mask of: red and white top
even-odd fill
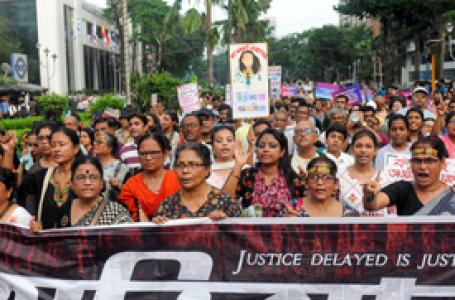
[[[120,161],[130,168],[130,169],[139,167],[141,166],[137,147],[133,140],[122,147],[119,153]]]
[[[363,202],[363,186],[360,185],[360,181],[356,179],[349,173],[347,169],[345,169],[340,171],[338,175],[339,181],[339,200],[349,205],[354,208],[363,216],[372,217],[397,216],[397,213],[395,205],[390,207],[371,212],[364,209]],[[388,185],[393,182],[387,174],[386,172],[380,172],[378,182],[382,188]],[[376,181],[377,173],[371,179]]]

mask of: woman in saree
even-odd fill
[[[455,215],[455,209],[451,204],[453,199],[455,202],[455,194],[451,188],[440,181],[440,174],[444,167],[448,153],[443,142],[440,138],[433,136],[429,136],[421,139],[414,143],[411,149],[412,157],[410,161],[412,171],[414,178],[414,182],[402,181],[391,184],[381,189],[379,184],[374,181],[367,182],[363,184],[364,194],[363,202],[366,210],[377,210],[392,205],[396,205],[398,214],[402,216],[417,215]]]

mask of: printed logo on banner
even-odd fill
[[[12,77],[14,78],[20,82],[28,82],[28,72],[27,55],[23,54],[13,53],[11,53],[11,57]]]

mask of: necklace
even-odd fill
[[[50,183],[54,186],[54,193],[53,198],[59,208],[60,207],[68,200],[68,197],[71,185],[69,181],[65,184],[65,188],[62,197],[60,197],[59,183],[57,183],[54,179],[54,174],[52,174],[50,179],[49,182]]]

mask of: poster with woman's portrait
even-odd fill
[[[233,112],[233,118],[238,119],[264,117],[269,116],[269,101],[268,97],[269,93],[268,66],[268,49],[266,43],[256,43],[254,44],[231,44],[229,47],[230,62],[231,82],[231,105]]]

